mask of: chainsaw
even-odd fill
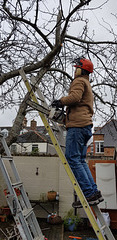
[[[60,124],[64,124],[65,120],[65,116],[64,107],[61,109],[55,107],[49,108],[50,107],[46,108],[43,106],[37,103],[30,100],[27,100],[26,102],[29,106],[38,111],[44,114],[51,120],[58,122]]]

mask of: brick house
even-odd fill
[[[103,126],[99,128],[95,128],[94,130],[92,143],[88,146],[87,157],[88,163],[94,179],[97,184],[99,189],[101,190],[105,200],[103,203],[99,204],[99,206],[102,210],[103,211],[108,211],[110,215],[111,221],[111,227],[117,229],[117,153],[116,155],[117,149],[117,120],[113,119],[112,120],[108,122]]]
[[[106,123],[103,127],[94,129],[95,130],[93,136],[93,155],[96,156],[102,156],[114,158],[117,146],[117,120],[112,119],[112,120]]]

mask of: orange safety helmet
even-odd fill
[[[93,72],[93,64],[89,59],[83,58],[77,58],[77,60],[76,58],[74,62],[76,62],[76,65],[75,63],[74,67],[83,69],[91,73]]]

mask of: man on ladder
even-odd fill
[[[115,239],[105,221],[98,206],[96,205],[93,206],[93,209],[101,224],[101,227],[98,226],[97,221],[85,197],[79,185],[78,180],[76,182],[76,179],[68,163],[56,137],[46,117],[46,116],[50,115],[50,111],[47,109],[45,109],[45,102],[44,98],[37,85],[36,86],[36,93],[33,90],[32,86],[27,78],[25,73],[23,69],[20,69],[19,72],[23,79],[32,100],[31,106],[33,107],[33,102],[34,104],[34,110],[36,106],[36,108],[39,113],[39,114],[48,133],[51,139],[55,149],[70,179],[79,198],[86,213],[95,232],[99,240],[107,240],[105,239],[111,240],[115,240]],[[61,100],[60,101],[56,101],[52,104],[58,108],[63,105]],[[41,100],[41,111],[40,109],[40,105],[38,99],[37,100],[36,94],[37,94]],[[83,63],[79,60],[82,63],[77,64],[77,68],[81,68],[82,65],[83,67]],[[96,191],[101,195],[97,198],[99,199],[99,197],[101,202],[103,199],[100,192]],[[84,77],[84,85],[86,89],[86,86],[88,87],[88,85],[86,85],[86,80]],[[104,237],[101,231],[103,229],[105,233]],[[94,70],[90,71],[90,67],[88,72],[92,72]],[[74,95],[74,89],[71,94]],[[88,105],[85,100],[85,105],[89,106]],[[70,112],[68,112],[69,114],[68,119],[69,121]],[[85,115],[86,117],[87,113],[87,108]],[[44,109],[42,112],[42,107],[44,107]],[[86,75],[87,77],[87,74],[83,75],[85,76]],[[92,125],[92,121],[91,119],[91,123]],[[95,202],[92,204],[96,204]],[[72,82],[75,82],[75,78],[74,81]],[[46,112],[44,111],[47,110]],[[91,115],[92,116],[93,112]],[[97,185],[96,188],[97,189]]]
[[[62,108],[63,106],[67,106],[66,111],[66,127],[67,131],[66,144],[66,158],[85,196],[90,206],[96,205],[104,200],[102,196],[100,191],[98,190],[86,161],[87,143],[92,135],[91,129],[93,125],[92,123],[93,109],[93,98],[92,89],[89,80],[89,74],[93,72],[93,65],[91,61],[87,59],[83,58],[77,58],[74,67],[76,67],[75,71],[75,75],[70,87],[68,96],[62,98],[58,100],[54,100],[52,104],[53,107]],[[78,208],[82,207],[81,201],[77,201],[72,204],[73,208]]]

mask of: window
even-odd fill
[[[95,153],[104,153],[104,142],[102,141],[97,141],[99,142],[95,142]]]
[[[38,144],[33,144],[32,147],[32,152],[38,152]]]
[[[90,146],[91,148],[91,153],[93,153],[93,144],[92,142]]]

